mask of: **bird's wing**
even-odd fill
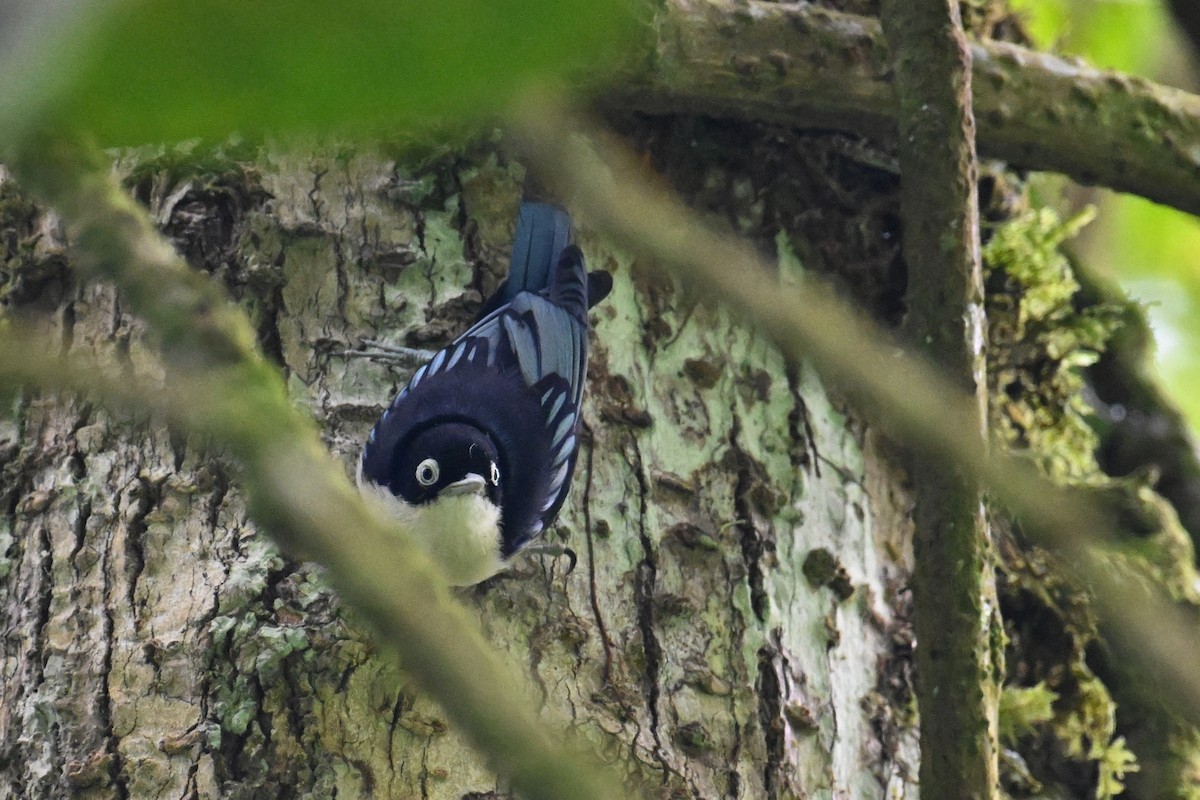
[[[510,304],[496,311],[476,324],[414,373],[408,384],[396,399],[397,402],[428,377],[469,364],[499,370],[514,368],[519,371],[525,384],[531,388],[538,387],[552,377],[560,377],[572,406],[578,407],[584,382],[586,327],[566,310],[542,296],[523,292]]]
[[[493,369],[518,368],[527,387],[537,387],[550,376],[560,376],[566,384],[572,405],[578,406],[583,388],[586,363],[586,324],[588,280],[580,251],[572,245],[564,250],[550,287],[538,293],[522,292],[509,303],[480,320],[446,348],[440,351],[414,374],[407,388],[412,389],[424,378],[455,367],[460,363],[482,362]]]
[[[579,420],[579,403],[572,400],[571,387],[559,375],[550,375],[534,388],[541,391],[539,398],[545,415],[551,439],[549,463],[550,477],[545,497],[539,510],[543,521],[555,515],[568,493],[577,449],[577,435]]]
[[[438,373],[469,365],[493,365],[498,344],[496,319],[501,315],[497,312],[490,317],[477,324],[449,345],[436,353],[431,360],[415,371],[408,383],[394,399],[388,410],[394,409],[415,388],[426,378]]]

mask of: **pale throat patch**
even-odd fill
[[[366,495],[381,504],[387,514],[395,518],[413,534],[413,538],[443,570],[450,584],[456,586],[474,585],[502,571],[508,565],[501,559],[500,508],[480,494],[454,495],[440,498],[434,502],[420,505],[410,504],[395,496],[388,490],[369,481],[363,481],[360,474],[359,485]]]

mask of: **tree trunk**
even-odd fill
[[[552,536],[579,552],[578,568],[537,556],[462,596],[528,684],[549,725],[562,721],[653,795],[691,797],[909,796],[916,771],[906,599],[907,502],[899,480],[867,430],[804,365],[787,366],[769,342],[671,286],[642,277],[630,259],[584,229],[579,237],[592,266],[613,271],[616,289],[596,311],[584,447],[571,498]],[[3,602],[6,616],[0,731],[2,797],[478,797],[505,790],[323,585],[320,568],[284,558],[249,523],[235,475],[200,441],[177,441],[153,421],[118,418],[86,401],[20,395],[4,432]],[[295,397],[320,420],[330,446],[350,468],[367,431],[408,370],[344,355],[364,338],[438,347],[462,330],[504,271],[524,171],[486,146],[420,163],[359,152],[216,154],[191,161],[142,153],[122,158],[118,169],[193,265],[221,279],[256,320],[262,345],[287,372]],[[107,287],[71,285],[51,219],[24,204],[10,182],[4,186],[11,275],[7,298],[37,319],[63,350],[83,350],[132,373],[155,369],[140,327]],[[706,185],[742,231],[758,236],[771,227],[754,193],[764,191],[712,159],[688,166],[679,177]],[[648,145],[680,132],[646,127]],[[779,238],[781,257],[797,265],[791,246]],[[747,130],[760,147],[770,148],[771,136]],[[890,180],[878,202],[892,204]]]
[[[579,553],[578,567],[539,556],[460,596],[521,675],[548,725],[565,726],[652,798],[915,797],[918,761],[910,612],[911,500],[891,447],[804,364],[786,364],[770,342],[677,286],[649,276],[592,230],[578,232],[590,266],[614,273],[614,293],[596,309],[580,468],[559,524],[548,533]],[[381,653],[322,580],[321,568],[281,556],[248,520],[236,473],[204,442],[171,436],[156,421],[115,416],[86,400],[21,394],[0,426],[0,597],[5,615],[0,688],[0,797],[274,797],[481,798],[508,793],[396,664],[405,654]],[[410,370],[346,354],[367,338],[421,347],[440,347],[464,329],[504,272],[525,171],[486,142],[432,155],[313,148],[302,154],[256,149],[124,154],[116,168],[195,268],[213,274],[255,320],[262,349],[285,370],[296,401],[310,409],[349,471],[368,430]],[[880,318],[898,322],[907,277],[899,253],[897,178],[889,154],[848,138],[688,117],[626,118],[615,123],[654,167],[714,222],[778,255],[782,281],[803,267],[827,273]],[[1045,578],[1048,567],[1004,536],[1001,595],[1011,709],[1001,725],[1005,790],[1030,797],[1052,782],[1064,797],[1105,796],[1121,783],[1124,748],[1114,709],[1083,600]],[[1032,281],[1073,286],[1063,269],[1017,270],[994,248],[988,285],[993,426],[1015,447],[1029,447],[1059,479],[1097,472],[1078,409],[1078,375],[1064,368],[1045,376],[1045,326],[1094,331],[1061,309],[1036,320],[1021,305]],[[44,329],[60,350],[90,353],[131,375],[155,372],[154,344],[109,287],[73,284],[54,217],[30,205],[0,173],[1,300]],[[984,178],[985,219],[1010,219],[1019,194],[1003,174]],[[1163,545],[1190,566],[1186,536]]]

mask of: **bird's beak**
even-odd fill
[[[486,488],[486,483],[484,478],[478,474],[469,473],[461,480],[450,484],[443,488],[440,493],[442,495],[483,494]]]

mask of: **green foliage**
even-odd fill
[[[1056,721],[1059,736],[1067,742],[1068,755],[1086,757],[1096,763],[1098,770],[1096,793],[1097,800],[1105,800],[1124,791],[1123,779],[1128,773],[1138,771],[1136,756],[1127,748],[1124,737],[1114,737],[1115,725],[1115,705],[1111,696],[1102,682],[1083,667],[1078,666],[1075,677],[1079,680],[1076,705]]]
[[[1177,795],[1178,800],[1200,800],[1200,733],[1193,729],[1175,730],[1170,736],[1171,746],[1174,751],[1184,755],[1184,762],[1180,765]]]
[[[1163,54],[1162,40],[1168,34],[1169,18],[1163,3],[1152,0],[1013,0],[1011,4],[1022,16],[1031,35],[1040,47],[1058,49],[1064,52],[1081,56],[1099,67],[1144,74],[1148,65]]]
[[[1090,199],[1101,207],[1100,223],[1079,243],[1078,253],[1093,269],[1117,276],[1134,297],[1150,304],[1149,313],[1161,346],[1157,360],[1164,383],[1195,428],[1200,422],[1200,375],[1194,354],[1200,351],[1200,249],[1200,224],[1195,217],[1131,196],[1108,193]],[[1172,36],[1170,16],[1162,0],[1013,0],[1037,45],[1080,57],[1097,66],[1186,86],[1194,79],[1178,36]]]
[[[1081,395],[1083,380],[1079,368],[1093,363],[1120,322],[1120,309],[1103,305],[1077,309],[1074,299],[1080,288],[1060,247],[1063,242],[1075,236],[1091,217],[1087,212],[1063,223],[1052,209],[1044,208],[1021,215],[995,229],[982,253],[987,270],[987,314],[989,322],[989,372],[992,427],[1013,451],[1030,453],[1049,476],[1057,480],[1084,480],[1097,474],[1093,457],[1097,437],[1087,421],[1089,411]]]
[[[1098,440],[1084,399],[1082,368],[1094,362],[1122,323],[1122,308],[1109,304],[1085,305],[1079,293],[1080,286],[1061,247],[1076,237],[1093,216],[1091,210],[1064,221],[1052,209],[1029,210],[993,230],[983,252],[986,269],[992,428],[1011,450],[1029,454],[1052,480],[1094,494],[1094,502],[1111,506],[1121,521],[1143,537],[1109,553],[1110,563],[1143,575],[1161,561],[1178,564],[1179,546],[1190,552],[1178,526],[1158,514],[1160,500],[1136,477],[1117,482],[1102,475],[1094,459]],[[1089,598],[1072,584],[1053,578],[1055,571],[1032,550],[1006,563],[1007,598],[1025,609],[1008,622],[1019,627],[1040,614],[1062,626],[1061,648],[1050,669],[1036,658],[1029,662],[1020,650],[1009,655],[1013,675],[1032,670],[1034,686],[1006,686],[1000,702],[1001,737],[1019,750],[1033,742],[1060,752],[1064,759],[1092,764],[1096,770],[1096,798],[1109,798],[1123,792],[1125,775],[1138,770],[1138,762],[1123,738],[1116,734],[1116,700],[1088,664],[1087,649],[1098,636]],[[1035,777],[1048,783],[1064,779],[1031,753],[1027,755]]]
[[[1125,788],[1124,779],[1128,773],[1140,771],[1136,757],[1127,747],[1123,737],[1116,737],[1097,759],[1098,769],[1096,797],[1100,800],[1122,794]]]
[[[1057,693],[1049,689],[1044,681],[1030,687],[1005,686],[1001,696],[999,710],[999,733],[1002,740],[1011,744],[1021,736],[1033,733],[1036,726],[1050,721],[1054,715],[1052,705],[1060,697]]]
[[[114,3],[87,29],[52,47],[41,47],[18,71],[58,70],[56,79],[45,81],[55,98],[45,105],[48,128],[66,124],[93,132],[105,145],[128,145],[199,137],[220,140],[237,130],[245,134],[333,132],[341,136],[376,136],[398,126],[479,116],[497,111],[528,83],[586,69],[591,76],[618,42],[628,38],[631,15],[623,0],[487,0],[456,0],[440,3],[396,3],[385,0],[354,0],[334,6],[315,0],[199,0],[192,2],[147,1]]]
[[[1196,218],[1135,197],[1114,195],[1107,198],[1103,206],[1106,225],[1090,238],[1083,256],[1088,262],[1116,274],[1132,297],[1147,304],[1147,311],[1155,332],[1158,370],[1173,399],[1189,419],[1193,428],[1200,424],[1200,376],[1195,355],[1200,349],[1200,225]]]

